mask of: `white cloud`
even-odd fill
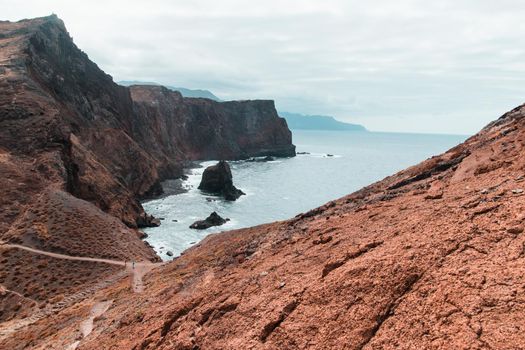
[[[117,80],[144,80],[194,88],[206,88],[227,99],[274,98],[279,109],[305,113],[330,114],[344,120],[359,122],[374,130],[471,133],[525,99],[525,37],[522,23],[525,12],[525,4],[517,0],[443,0],[436,2],[417,0],[371,0],[367,1],[323,0],[286,0],[246,1],[239,0],[145,1],[106,0],[102,1],[76,1],[0,0],[3,19],[15,20],[55,13],[64,20],[77,45]]]

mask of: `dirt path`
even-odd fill
[[[34,323],[43,318],[54,314],[63,309],[83,300],[92,295],[97,291],[107,287],[123,278],[127,275],[131,275],[131,285],[133,293],[141,293],[144,289],[142,279],[145,274],[155,268],[165,263],[137,262],[134,263],[108,259],[72,256],[44,251],[16,244],[10,244],[0,240],[0,246],[13,249],[21,249],[33,253],[47,256],[59,259],[103,263],[126,267],[124,270],[77,293],[67,296],[64,300],[52,305],[48,305],[45,309],[35,311],[30,317],[22,319],[18,319],[0,324],[0,340],[6,337],[20,329]],[[104,310],[106,304],[102,303],[97,303],[97,308],[91,312],[97,314],[102,309],[104,313],[111,304],[110,302]],[[91,332],[92,326],[92,320],[89,327],[89,322],[80,327],[83,334],[88,330]],[[94,315],[93,319],[98,317]],[[76,347],[70,348],[75,350]]]
[[[100,302],[95,304],[91,309],[89,317],[85,320],[81,322],[80,327],[80,331],[83,338],[87,337],[93,330],[94,322],[97,318],[103,315],[109,308],[113,302],[111,299],[110,301]],[[77,348],[81,341],[82,340],[77,340],[66,349],[73,350]]]
[[[103,289],[127,277],[128,275],[127,271],[122,271],[85,289],[76,293],[67,296],[61,301],[54,304],[49,304],[43,309],[39,309],[32,313],[30,317],[5,322],[0,324],[0,341],[15,332],[40,320],[44,318],[52,315],[93,295],[99,290]]]
[[[28,299],[26,300],[34,301],[34,300],[23,295],[17,292],[6,288],[4,285],[0,284],[0,295],[4,293],[11,293],[23,299]]]
[[[145,274],[155,268],[162,265],[164,263],[138,262],[134,263],[108,259],[85,257],[72,256],[44,251],[17,244],[10,244],[0,240],[0,246],[20,249],[34,253],[60,259],[79,261],[104,263],[113,265],[124,266],[126,270],[132,277],[132,288],[135,293],[139,293],[143,291],[143,286],[142,279]]]
[[[0,245],[9,248],[16,248],[28,251],[34,253],[60,259],[73,260],[78,261],[97,262],[115,265],[123,266],[126,264],[122,261],[114,260],[97,258],[72,256],[44,251],[17,244],[10,244],[0,241]]]

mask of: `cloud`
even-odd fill
[[[472,133],[494,118],[525,100],[525,36],[522,29],[525,7],[520,1],[448,0],[433,2],[418,0],[371,0],[367,1],[343,0],[289,0],[243,1],[239,0],[139,1],[110,0],[85,2],[75,1],[0,0],[4,19],[16,20],[55,13],[64,20],[77,45],[116,80],[143,80],[178,86],[209,89],[224,99],[273,98],[280,110],[304,113],[333,115],[340,119],[362,123],[374,130],[425,132]]]

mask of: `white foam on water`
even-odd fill
[[[149,236],[146,240],[152,245],[162,259],[173,259],[166,255],[167,250],[172,251],[175,257],[210,234],[289,218],[340,197],[436,154],[440,153],[464,140],[466,137],[441,135],[413,135],[374,133],[316,132],[294,132],[293,137],[299,151],[308,151],[312,153],[290,158],[281,158],[273,161],[261,162],[230,161],[235,186],[247,194],[232,203],[221,198],[202,193],[198,188],[204,168],[218,161],[206,161],[200,163],[201,167],[189,170],[188,178],[181,185],[189,191],[182,193],[142,203],[146,211],[156,217],[162,217],[161,226],[144,230]],[[213,211],[231,220],[223,225],[203,230],[195,230],[188,227],[195,221],[205,219]]]

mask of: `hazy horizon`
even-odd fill
[[[520,45],[525,39],[520,30],[525,4],[508,0],[495,3],[483,0],[445,1],[430,3],[413,0],[390,1],[376,0],[364,3],[356,1],[269,1],[254,3],[228,0],[219,2],[203,0],[189,2],[156,0],[148,3],[118,0],[109,2],[39,1],[29,0],[22,3],[11,0],[0,0],[3,11],[2,20],[14,20],[57,14],[65,23],[76,44],[116,81],[127,80],[153,81],[165,85],[208,90],[223,99],[274,99],[278,110],[296,113],[332,116],[341,121],[360,124],[374,131],[461,134],[472,134],[504,113],[525,101],[525,45]]]

